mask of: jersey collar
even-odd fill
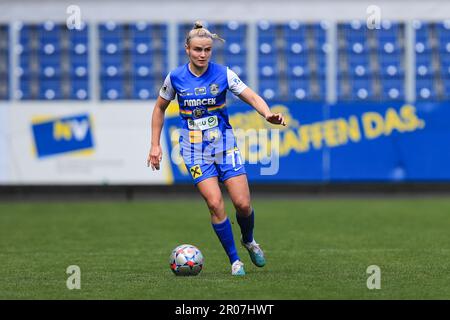
[[[189,64],[189,61],[187,64],[187,68],[190,74],[196,78],[199,78],[206,74],[209,70],[210,68],[210,64],[212,63],[208,62],[208,65],[206,69],[201,75],[197,75],[191,71]]]

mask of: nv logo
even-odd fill
[[[194,180],[195,179],[199,177],[202,176],[202,172],[200,166],[201,165],[196,165],[191,168],[190,167],[190,172]]]

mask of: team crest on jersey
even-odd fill
[[[194,118],[198,118],[202,117],[205,111],[204,109],[197,107],[193,110],[193,112],[192,113]]]
[[[219,92],[219,85],[217,84],[211,84],[210,87],[210,91],[212,95],[217,95]]]

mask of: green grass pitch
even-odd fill
[[[442,198],[410,199],[379,198],[347,199],[269,199],[254,198],[253,203],[256,216],[255,238],[266,252],[267,264],[263,269],[253,266],[246,251],[239,244],[239,230],[230,201],[226,202],[240,256],[245,264],[247,276],[236,278],[231,276],[228,260],[211,226],[206,206],[202,199],[136,202],[26,203],[0,203],[0,299],[442,299],[450,299],[450,200]],[[169,267],[169,256],[172,249],[183,242],[197,245],[205,256],[205,267],[198,277],[175,277]],[[81,270],[81,290],[68,290],[66,268],[70,265],[78,265]],[[368,290],[366,282],[369,276],[365,271],[372,264],[381,268],[381,289]]]

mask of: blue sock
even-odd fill
[[[237,260],[240,260],[237,252],[234,240],[230,221],[227,216],[226,220],[221,223],[217,224],[212,223],[213,228],[219,239],[229,258],[231,264]]]
[[[241,229],[242,237],[244,243],[249,243],[253,241],[253,237],[254,219],[254,211],[253,209],[251,215],[247,217],[241,216],[236,213],[236,215],[237,221]]]

